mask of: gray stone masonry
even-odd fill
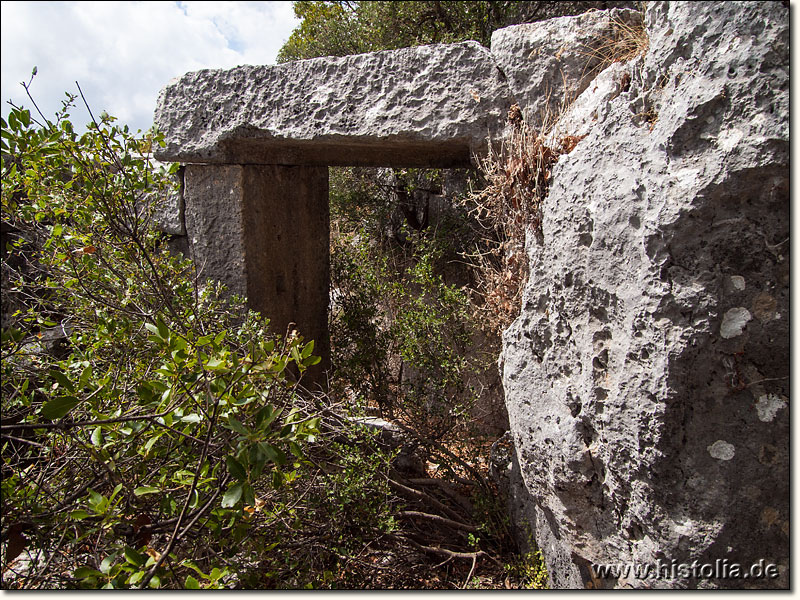
[[[187,165],[184,176],[186,228],[190,232],[193,257],[201,277],[223,282],[233,294],[247,296],[249,307],[269,317],[274,334],[285,334],[290,323],[295,323],[300,334],[307,340],[315,340],[315,353],[323,357],[323,361],[308,371],[307,383],[321,383],[329,361],[327,315],[329,284],[329,260],[328,172],[326,168],[316,167],[261,165]]]
[[[167,147],[156,151],[158,160],[212,163],[247,164],[338,165],[468,167],[472,153],[485,146],[487,135],[498,136],[503,127],[510,102],[508,89],[488,50],[473,41],[458,44],[426,46],[342,57],[326,57],[271,66],[243,66],[228,70],[206,70],[189,73],[169,84],[161,93],[155,123],[166,135]]]

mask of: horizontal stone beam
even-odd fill
[[[160,94],[155,123],[165,135],[167,147],[156,150],[158,160],[184,163],[457,167],[470,165],[471,154],[485,149],[487,136],[498,137],[502,131],[512,99],[504,77],[489,51],[476,42],[422,46],[343,57],[325,57],[270,66],[242,66],[227,70],[203,70],[189,73],[169,84]]]

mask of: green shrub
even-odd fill
[[[105,115],[79,135],[68,118],[74,97],[69,97],[53,122],[16,106],[2,122],[2,218],[10,231],[3,257],[3,294],[9,296],[2,334],[2,518],[7,537],[3,582],[10,587],[214,587],[232,585],[237,571],[231,555],[247,551],[249,541],[265,537],[280,545],[279,529],[273,525],[286,502],[282,492],[304,474],[304,449],[320,435],[319,403],[299,394],[290,365],[300,373],[319,360],[301,336],[279,339],[267,334],[268,320],[245,309],[242,299],[225,300],[217,285],[198,286],[191,264],[166,252],[163,238],[149,227],[155,203],[169,191],[170,179],[149,160],[150,145],[162,142],[157,132],[137,137]],[[274,516],[255,527],[248,521],[256,507]],[[55,353],[45,342],[54,331],[61,336],[61,349]],[[28,561],[13,563],[26,548]]]
[[[331,338],[337,379],[350,390],[359,406],[376,405],[388,416],[404,415],[406,421],[425,434],[439,438],[458,425],[466,417],[474,397],[463,381],[474,360],[467,357],[471,329],[468,294],[458,286],[445,284],[435,267],[442,262],[441,239],[419,233],[409,234],[411,250],[377,245],[374,232],[362,227],[357,233],[335,237],[332,252],[332,278],[336,296],[331,321]]]

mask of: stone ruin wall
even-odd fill
[[[162,217],[166,230],[191,249],[203,275],[226,282],[281,327],[293,320],[326,351],[328,280],[327,165],[463,167],[486,148],[486,138],[501,139],[512,103],[526,108],[531,120],[557,106],[566,89],[575,100],[556,126],[556,134],[586,136],[553,167],[549,193],[542,207],[542,237],[527,240],[530,274],[519,317],[505,333],[501,367],[514,450],[504,478],[511,487],[510,509],[521,540],[534,539],[541,546],[554,587],[787,587],[789,547],[789,188],[788,7],[779,2],[650,2],[646,9],[647,52],[628,61],[606,64],[586,48],[602,47],[619,23],[634,23],[632,11],[596,12],[507,28],[494,33],[490,50],[471,42],[188,74],[163,89],[155,121],[168,140],[158,159],[185,164],[183,194]],[[592,563],[657,564],[774,563],[778,577],[763,580],[620,576],[598,578]]]

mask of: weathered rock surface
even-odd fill
[[[305,372],[308,386],[323,382],[329,355],[327,312],[330,281],[328,260],[329,242],[328,171],[321,167],[264,165],[189,165],[184,171],[184,195],[186,228],[189,233],[192,255],[200,277],[223,282],[230,293],[248,297],[248,307],[269,318],[273,333],[283,335],[296,328],[305,340],[315,340],[314,351],[323,361]]]
[[[255,164],[407,166],[469,166],[471,152],[483,147],[488,134],[496,136],[503,126],[510,101],[508,89],[488,50],[475,42],[423,46],[344,57],[326,57],[271,66],[243,66],[228,70],[204,70],[186,74],[161,91],[155,124],[166,134],[167,146],[156,153],[159,160],[212,163]]]
[[[522,313],[504,335],[504,382],[508,411],[522,477],[533,535],[543,549],[555,587],[788,587],[789,542],[789,329],[788,278],[789,242],[789,10],[781,3],[653,2],[647,8],[648,53],[625,66],[630,79],[626,89],[604,94],[588,136],[554,166],[549,195],[543,205],[543,243],[529,239],[530,280],[525,290]],[[591,578],[590,563],[709,564],[725,559],[748,568],[761,560],[778,565],[776,579],[662,578]]]
[[[183,191],[183,168],[180,168],[176,174],[171,176],[178,189],[168,193],[162,198],[157,198],[153,217],[158,230],[174,236],[186,236]]]
[[[555,18],[544,21],[511,26],[496,31],[492,34],[491,45],[492,55],[506,78],[515,102],[525,109],[527,118],[537,127],[575,99],[592,81],[613,53],[611,41],[620,37],[622,30],[641,20],[641,13],[628,9],[613,9],[605,11],[591,11],[579,15]]]

